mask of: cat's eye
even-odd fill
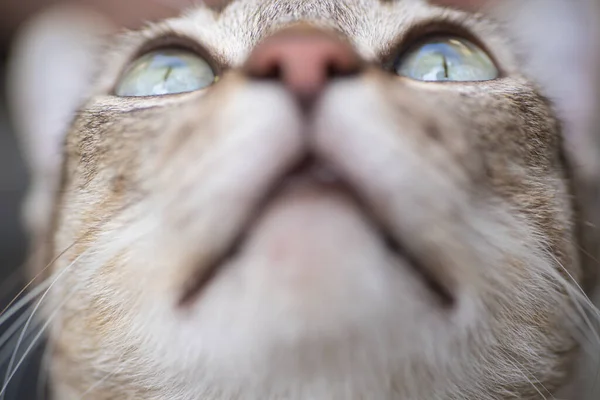
[[[162,49],[145,54],[133,62],[125,72],[115,90],[117,96],[128,96],[135,97],[154,96],[190,92],[205,88],[214,83],[216,79],[216,74],[208,62],[203,58],[193,52],[181,49]]]
[[[414,47],[397,60],[394,67],[396,73],[409,78],[422,81],[455,81],[486,81],[495,79],[499,77],[499,71],[489,55],[481,48],[468,40],[456,37],[432,37]]]

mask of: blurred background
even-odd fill
[[[0,293],[6,294],[13,279],[8,279],[11,273],[22,263],[26,246],[24,234],[20,224],[20,203],[27,184],[27,176],[23,161],[17,149],[17,145],[7,113],[6,86],[5,76],[6,72],[6,63],[10,49],[11,39],[17,27],[33,12],[43,6],[43,1],[33,1],[25,2],[14,0],[0,0],[0,75],[3,79],[0,79],[0,282],[4,283],[4,288],[0,283]]]
[[[27,180],[27,175],[23,160],[20,155],[14,133],[8,115],[6,93],[6,64],[10,49],[11,40],[16,29],[29,15],[44,5],[42,0],[36,1],[0,0],[0,78],[0,134],[0,305],[4,308],[15,294],[17,289],[23,282],[22,276],[16,274],[24,259],[26,248],[26,239],[20,223],[20,203],[26,190]],[[38,353],[24,373],[30,378],[23,381],[24,386],[34,387],[38,379],[36,372],[40,357]],[[8,399],[36,399],[36,390],[19,390],[8,392]],[[0,328],[0,333],[4,332],[5,328]],[[4,366],[0,371],[4,372]]]

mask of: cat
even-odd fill
[[[34,243],[29,271],[38,281],[39,317],[48,327],[49,370],[53,399],[206,399],[333,399],[416,400],[433,399],[540,399],[574,395],[568,385],[576,381],[577,358],[590,352],[583,338],[594,335],[583,321],[596,280],[597,258],[597,152],[587,132],[593,111],[575,115],[582,101],[593,109],[594,93],[563,94],[549,64],[546,75],[535,73],[543,63],[526,38],[516,36],[517,14],[502,14],[503,6],[484,12],[413,0],[234,0],[216,8],[198,4],[178,17],[115,36],[97,60],[90,63],[88,42],[111,30],[101,19],[63,10],[26,28],[13,60],[13,98],[34,180],[24,213]],[[575,73],[565,78],[572,88],[583,77]],[[98,70],[83,97],[91,65]]]

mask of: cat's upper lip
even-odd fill
[[[247,222],[240,229],[238,234],[231,244],[207,266],[200,269],[184,290],[180,300],[181,305],[189,304],[195,300],[212,280],[226,262],[237,254],[241,246],[246,242],[246,238],[258,218],[262,216],[270,203],[284,187],[303,181],[309,180],[318,185],[338,188],[348,195],[364,214],[377,226],[381,239],[389,250],[404,259],[422,279],[425,284],[444,306],[451,306],[454,302],[454,296],[450,288],[419,260],[412,252],[408,251],[402,243],[386,225],[385,221],[376,214],[355,188],[344,180],[341,174],[325,162],[309,154],[278,180],[265,195],[262,201],[253,211]]]

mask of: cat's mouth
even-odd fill
[[[265,196],[229,247],[211,262],[209,266],[200,269],[185,288],[180,299],[180,306],[186,306],[195,301],[227,262],[235,257],[246,242],[249,234],[275,198],[286,188],[293,185],[309,182],[324,189],[334,189],[344,193],[354,204],[374,225],[381,242],[389,252],[405,261],[402,265],[408,265],[440,304],[444,307],[452,307],[455,302],[454,293],[447,281],[412,252],[408,250],[397,236],[393,234],[381,216],[377,215],[356,189],[351,185],[331,166],[312,156],[307,156],[285,175],[274,184],[272,188]]]

